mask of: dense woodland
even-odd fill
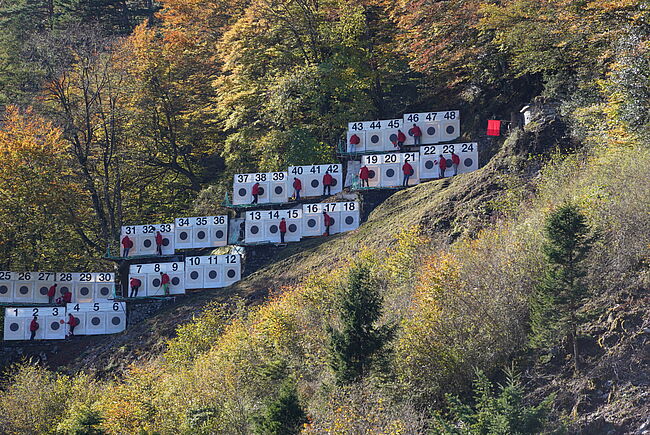
[[[333,162],[348,121],[394,118],[406,112],[460,109],[464,138],[476,139],[490,118],[505,119],[538,95],[557,106],[561,133],[538,149],[526,148],[526,138],[543,137],[544,124],[528,126],[533,135],[518,129],[492,149],[493,161],[484,170],[503,193],[469,215],[483,215],[470,225],[457,216],[444,237],[425,225],[396,228],[389,249],[362,249],[342,263],[308,271],[304,283],[278,289],[268,301],[252,306],[236,299],[208,307],[192,324],[181,326],[164,353],[115,379],[96,379],[87,373],[63,374],[30,364],[12,369],[0,395],[0,430],[4,433],[444,433],[572,433],[585,427],[580,400],[565,395],[551,368],[566,365],[565,379],[578,379],[588,364],[581,346],[592,324],[620,301],[619,293],[648,295],[650,245],[650,2],[634,0],[272,0],[0,0],[0,270],[68,270],[99,266],[107,246],[116,246],[121,226],[217,212],[235,172],[278,171],[289,165]],[[638,385],[628,391],[621,386],[610,403],[625,403],[618,434],[636,430],[628,420],[648,409],[648,400],[637,402]]]

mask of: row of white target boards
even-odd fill
[[[340,202],[305,204],[301,207],[285,210],[267,210],[246,212],[245,227],[245,242],[258,244],[265,243],[278,243],[282,241],[280,229],[280,223],[284,218],[286,227],[284,242],[298,242],[304,237],[314,237],[321,236],[328,231],[326,220],[329,225],[329,235],[351,231],[358,228],[360,223],[360,207],[357,201],[348,201]]]
[[[41,303],[45,304],[49,303],[48,290],[57,283],[54,298],[61,299],[66,293],[72,292],[72,302],[92,302],[107,301],[113,298],[115,287],[115,273],[107,272],[92,273],[88,272],[79,273],[63,272],[20,272],[0,271],[0,303]]]
[[[126,305],[121,302],[94,302],[92,303],[70,303],[65,306],[55,307],[14,307],[5,309],[4,324],[4,340],[8,341],[23,340],[29,340],[31,336],[30,324],[35,320],[39,327],[35,332],[34,340],[63,340],[70,331],[69,313],[75,318],[74,335],[94,335],[119,333],[126,329]]]
[[[452,111],[413,113],[406,114],[400,119],[395,119],[353,122],[348,123],[347,140],[347,151],[353,153],[390,151],[395,150],[399,131],[403,132],[406,138],[403,145],[410,146],[415,145],[429,145],[456,140],[460,135],[460,113],[457,109]],[[414,135],[412,130],[415,125],[421,130],[420,143],[416,144]],[[353,135],[358,139],[358,144],[354,144]]]
[[[258,173],[234,174],[233,193],[233,205],[241,205],[250,204],[254,202],[253,187],[256,183],[259,189],[257,204],[265,204],[286,203],[295,192],[293,185],[296,177],[302,185],[301,196],[306,198],[320,196],[326,193],[333,195],[341,192],[344,185],[343,181],[342,168],[340,164],[325,165],[297,166],[289,167],[287,172]],[[430,145],[422,146],[418,152],[364,155],[361,162],[367,165],[398,163],[406,161],[418,164],[413,167],[422,179],[435,179],[441,176],[438,165],[440,154],[447,160],[449,169],[452,167],[452,152],[459,156],[461,163],[458,168],[458,173],[465,173],[478,169],[478,143],[465,143]],[[391,184],[387,181],[381,183],[376,180],[372,186],[377,187],[394,187],[401,184],[399,177],[401,171],[399,167],[394,173],[395,177],[399,182]],[[325,193],[323,180],[326,172],[332,176],[331,188]]]

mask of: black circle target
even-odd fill
[[[426,169],[432,169],[434,166],[434,164],[432,160],[427,160],[424,165]]]
[[[9,327],[10,331],[15,332],[19,330],[20,328],[19,324],[17,323],[11,323]]]
[[[163,240],[162,245],[166,247],[169,246],[170,242],[171,241],[167,238],[163,238]]]
[[[56,331],[60,328],[60,323],[55,321],[53,322],[52,322],[50,326],[51,330]]]
[[[101,322],[100,318],[98,317],[93,317],[91,320],[91,324],[94,326],[98,326]]]
[[[396,142],[397,140],[397,135],[393,133],[394,134],[391,134],[389,139],[390,139],[391,142]]]
[[[331,186],[336,186],[338,184],[338,180],[335,178],[333,178],[332,181]]]
[[[159,278],[155,278],[152,283],[154,287],[159,287],[161,284],[161,280]]]
[[[148,239],[145,239],[143,243],[144,247],[147,248],[151,247],[152,245],[152,241]]]
[[[180,283],[180,278],[176,277],[175,277],[171,279],[171,284],[175,286],[178,286]]]
[[[345,223],[348,225],[352,225],[354,222],[354,218],[351,216],[347,216],[345,219]]]
[[[448,168],[452,166],[452,160],[450,159],[446,159],[446,163]]]
[[[258,191],[259,193],[259,195],[264,195],[265,191],[263,187],[260,186]]]
[[[427,134],[431,136],[435,135],[436,131],[435,127],[428,127],[427,130]]]
[[[48,289],[49,291],[48,287],[44,286],[41,286],[39,290],[40,294],[44,296],[47,295]],[[0,288],[0,293],[2,293],[1,289]]]
[[[395,173],[394,169],[388,169],[386,172],[387,177],[392,177],[396,174]]]
[[[276,225],[272,225],[269,227],[269,231],[273,234],[276,234],[279,230],[278,226]]]
[[[8,290],[8,286],[4,285],[0,285],[0,294],[7,294],[9,289]],[[47,294],[47,291],[46,292]]]
[[[199,278],[199,274],[198,271],[192,271],[190,274],[190,278],[193,280],[195,280]]]
[[[241,197],[245,197],[247,194],[247,192],[245,188],[240,188],[238,191],[238,195]]]
[[[371,179],[375,178],[376,174],[374,170],[369,170],[368,177],[369,175],[369,179]]]
[[[62,286],[59,290],[61,295],[63,295],[71,290],[68,289],[70,288],[66,286]]]
[[[215,234],[216,238],[219,239],[223,238],[224,236],[224,231],[222,230],[217,230]]]
[[[184,231],[180,233],[179,238],[183,241],[187,240],[189,238],[189,234],[185,231]]]
[[[28,294],[29,290],[30,289],[26,286],[21,286],[19,289],[19,293],[23,295],[24,295]]]
[[[453,134],[455,131],[455,127],[451,125],[450,125],[446,127],[446,130],[447,134]]]
[[[217,277],[217,272],[214,270],[210,270],[208,274],[208,277],[212,280],[216,279]]]
[[[288,227],[289,232],[290,232],[294,233],[293,232],[297,231],[297,226],[294,224],[290,224]]]
[[[330,217],[330,225],[335,225],[336,221],[333,217]]]
[[[250,232],[255,235],[259,233],[259,227],[257,226],[253,226],[250,228]]]
[[[111,323],[115,326],[117,326],[121,324],[121,318],[118,316],[114,316],[113,318],[112,316]]]
[[[110,292],[110,289],[107,287],[101,287],[100,290],[100,294],[103,296],[108,296]]]
[[[469,158],[466,158],[464,161],[464,165],[467,167],[471,167],[473,164],[473,159]]]
[[[316,225],[316,220],[312,218],[307,221],[307,224],[309,228],[314,228]]]
[[[284,190],[282,186],[276,186],[274,190],[275,190],[275,194],[278,195],[282,194]]]
[[[372,135],[370,140],[373,144],[377,144],[378,143],[380,139],[379,136],[375,134],[376,135]]]
[[[312,180],[311,183],[312,188],[317,188],[319,185],[320,184],[318,180]]]
[[[228,269],[227,276],[232,279],[233,278],[236,276],[236,272],[234,270],[230,269],[229,271]]]
[[[196,235],[197,235],[197,238],[201,240],[206,238],[206,234],[205,231],[201,230],[202,231],[198,231]]]
[[[86,287],[82,287],[79,291],[79,292],[82,296],[86,296],[90,293],[90,289]]]

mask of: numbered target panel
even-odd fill
[[[174,238],[175,228],[174,224],[168,223],[169,224],[145,225],[123,226],[120,239],[122,241],[126,235],[131,241],[133,245],[129,251],[129,256],[144,255],[156,255],[158,250],[156,238],[159,233],[161,237],[161,247],[162,255],[173,255],[175,251],[174,244]],[[121,256],[125,254],[123,245],[120,243]]]
[[[284,203],[288,202],[288,186],[287,181],[288,177],[286,172],[274,172],[270,173],[261,173],[235,174],[233,182],[233,199],[232,201],[234,205],[279,203]],[[255,191],[257,194],[257,200],[255,200]]]
[[[406,145],[414,145],[415,141],[413,129],[416,125],[420,129],[421,133],[419,145],[432,144],[443,142],[448,142],[457,139],[460,135],[460,113],[457,109],[452,111],[415,113],[405,114],[403,120],[407,138]]]
[[[183,218],[176,218],[175,225],[174,245],[176,250],[218,247],[227,245],[228,225],[228,216],[222,216],[195,217]]]
[[[15,302],[20,303],[29,303],[46,304],[60,301],[66,293],[70,292],[73,301],[87,301],[108,300],[113,298],[115,285],[114,273],[106,272],[93,273],[51,272],[4,272],[0,273],[0,302],[9,303]],[[51,288],[54,294],[51,299],[48,295]]]
[[[409,185],[419,184],[419,164],[420,154],[415,152],[408,152],[406,153],[394,153],[379,155],[364,155],[362,158],[362,165],[365,165],[369,170],[369,187],[395,187],[402,186],[404,182],[405,169],[408,169],[407,162],[411,167],[412,174],[410,174]]]
[[[171,296],[185,293],[185,273],[184,262],[168,262],[166,263],[136,264],[131,265],[129,271],[129,278],[137,278],[141,283],[138,292],[138,297]],[[166,280],[165,275],[169,278],[167,292],[162,280]]]
[[[71,328],[69,315],[72,314],[75,320],[74,335],[92,335],[113,334],[121,332],[126,329],[126,304],[122,302],[96,302],[94,303],[72,303],[67,305],[67,312],[66,327],[69,333]]]
[[[425,145],[420,148],[420,168],[421,178],[427,179],[438,178],[444,175],[446,177],[471,172],[478,169],[478,143],[457,143],[455,144]],[[443,175],[440,165],[440,158],[445,158],[446,168]],[[457,167],[454,166],[452,153],[457,154],[459,162]]]
[[[66,312],[65,307],[21,307],[19,308],[6,308],[4,322],[4,340],[10,341],[21,340],[29,340],[31,337],[31,329],[32,321],[35,320],[37,327],[34,336],[34,340],[58,340],[65,339],[66,333],[66,327],[65,322]]]
[[[314,197],[324,195],[333,195],[341,192],[343,187],[343,172],[341,164],[328,164],[324,165],[296,166],[289,167],[288,175],[290,179],[288,183],[291,187],[290,195],[293,196],[295,193],[293,186],[295,178],[299,179],[302,185],[302,189],[300,193],[301,197]],[[329,178],[330,189],[326,189],[326,182]],[[330,177],[326,177],[328,173]]]
[[[406,135],[403,129],[403,119],[390,119],[388,120],[367,121],[359,122],[352,122],[348,124],[348,131],[347,135],[348,147],[348,152],[361,152],[365,151],[372,152],[390,151],[396,149],[398,135],[401,130]],[[351,141],[353,135],[356,135],[360,140],[360,144],[354,147]]]
[[[245,243],[280,243],[282,240],[281,230],[282,222],[284,218],[286,229],[284,240],[286,242],[296,242],[301,240],[302,236],[302,209],[290,209],[286,210],[277,210],[251,211],[246,213],[245,228]]]
[[[187,257],[185,261],[185,277],[186,289],[210,289],[227,287],[237,282],[241,279],[241,258],[239,255],[229,254],[227,255]]]
[[[323,235],[326,231],[326,219],[330,225],[329,231],[330,235],[342,232],[351,231],[359,227],[360,219],[360,210],[359,203],[355,201],[345,202],[310,204],[303,205],[303,235],[313,237]]]

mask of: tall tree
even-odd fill
[[[548,216],[544,230],[546,239],[543,250],[548,266],[545,275],[534,296],[531,315],[533,333],[536,341],[544,344],[568,335],[572,345],[575,372],[579,370],[577,332],[579,321],[577,311],[589,293],[583,281],[586,272],[584,262],[591,248],[593,240],[590,236],[590,230],[585,217],[575,204],[566,203]]]
[[[338,382],[344,384],[360,380],[369,373],[371,366],[375,362],[393,333],[393,328],[388,325],[378,325],[382,312],[382,299],[368,266],[360,265],[351,270],[347,287],[340,294],[338,310],[341,327],[337,328],[329,327],[331,364]]]
[[[87,218],[87,211],[83,203],[83,193],[79,185],[75,183],[69,165],[68,143],[62,138],[62,131],[31,110],[21,111],[11,105],[4,116],[5,120],[0,127],[0,269],[28,270],[61,269],[75,264],[87,265],[88,258],[83,259],[85,251],[81,247],[80,235],[75,231],[81,221]]]

